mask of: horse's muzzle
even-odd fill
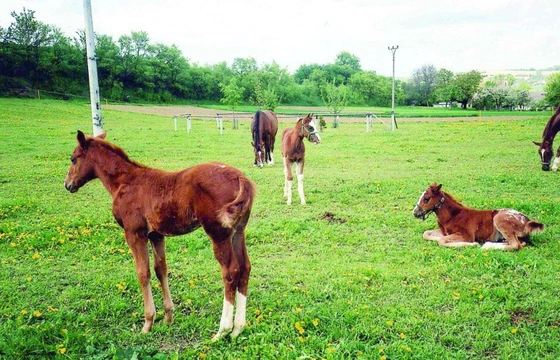
[[[416,218],[421,219],[424,221],[426,217],[426,212],[419,207],[420,206],[415,206],[413,210],[413,216]]]
[[[79,188],[73,185],[74,184],[69,184],[65,183],[64,185],[66,189],[67,190],[71,193],[73,193],[77,192]]]
[[[550,169],[550,165],[548,164],[543,164],[542,166],[542,170],[545,171],[549,171]]]

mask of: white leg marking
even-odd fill
[[[302,205],[306,204],[304,192],[303,182],[304,176],[303,171],[303,167],[301,162],[296,163],[296,171],[298,183],[298,191]]]
[[[272,151],[270,154],[271,161],[270,159],[269,165],[273,165],[274,163],[274,159]]]
[[[228,334],[232,331],[233,327],[233,315],[234,305],[225,299],[224,295],[223,303],[222,318],[221,316],[220,327],[218,333],[213,336],[212,341],[216,341]]]
[[[506,247],[507,243],[501,243],[487,242],[480,248],[483,250],[505,250],[505,245]]]
[[[552,171],[557,171],[560,164],[560,157],[555,157],[552,168]]]
[[[287,203],[289,205],[291,205],[292,201],[292,181],[290,181],[286,180],[285,193],[286,191]]]
[[[304,205],[306,204],[304,190],[303,184],[304,174],[297,174],[298,186],[298,192],[301,200],[301,204]]]
[[[247,297],[237,291],[236,298],[236,310],[234,322],[234,328],[231,336],[235,338],[242,332],[246,324],[246,309]]]

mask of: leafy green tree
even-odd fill
[[[465,109],[475,93],[476,93],[479,87],[482,80],[482,74],[475,70],[471,70],[471,71],[457,75],[455,80],[455,84],[457,88],[457,100],[462,103],[462,108]]]
[[[362,71],[360,63],[360,59],[356,56],[348,52],[344,51],[338,54],[337,55],[335,61],[335,65],[349,68],[356,72]]]
[[[221,91],[223,95],[222,99],[219,101],[229,106],[233,113],[237,107],[241,104],[244,91],[244,88],[238,86],[236,78],[232,77],[228,84],[221,83],[220,85]]]
[[[43,54],[42,49],[48,45],[52,39],[52,28],[49,26],[35,19],[35,11],[29,10],[24,8],[21,13],[12,12],[11,15],[15,21],[7,29],[3,40],[10,44],[10,55],[13,62],[11,70],[13,76],[20,78],[25,79],[27,83],[34,87],[36,83],[40,81],[38,69]]]
[[[437,76],[437,70],[434,65],[424,65],[420,68],[415,70],[412,75],[411,81],[411,85],[413,93],[413,97],[420,103],[424,104],[428,106],[434,101],[433,96],[436,86]]]
[[[455,76],[453,72],[449,70],[443,68],[438,71],[436,78],[436,85],[435,94],[437,101],[445,102],[446,106],[457,98],[457,90],[455,82]]]
[[[560,72],[549,75],[547,79],[544,90],[545,90],[545,101],[552,107],[556,107],[560,105]]]
[[[323,86],[321,96],[326,106],[330,109],[332,109],[333,113],[338,114],[347,106],[350,92],[349,93],[349,88],[345,85],[340,85],[336,86],[335,82],[328,82]]]

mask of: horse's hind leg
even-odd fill
[[[304,159],[302,159],[296,163],[296,172],[298,183],[298,191],[302,205],[306,205],[303,182],[304,178],[303,170],[304,166]]]
[[[224,293],[222,315],[218,332],[212,337],[214,342],[231,332],[233,328],[233,315],[235,298],[240,276],[240,269],[234,253],[232,244],[231,233],[224,237],[226,229],[220,228],[218,224],[213,224],[205,228],[217,230],[212,234],[208,233],[212,240],[214,254],[221,267],[222,278],[224,286]]]
[[[173,316],[174,306],[172,301],[168,283],[168,274],[165,253],[165,238],[158,234],[150,234],[149,237],[152,244],[154,259],[154,270],[162,288],[164,311],[165,311],[164,320],[165,324],[171,324],[173,321]]]
[[[142,332],[146,333],[150,331],[155,320],[156,312],[151,289],[150,282],[149,255],[148,257],[147,239],[140,236],[133,232],[125,231],[126,240],[134,258],[137,275],[142,291],[144,303],[144,311],[145,321]]]
[[[246,309],[248,286],[251,266],[246,247],[245,234],[246,219],[242,224],[238,226],[233,237],[233,248],[235,257],[238,261],[240,274],[236,296],[236,309],[234,321],[234,327],[231,336],[236,337],[242,332],[246,324]],[[250,213],[246,213],[246,218],[248,219]]]
[[[509,251],[516,250],[521,250],[523,246],[519,239],[517,234],[524,228],[524,224],[515,217],[516,212],[513,212],[506,210],[498,212],[493,220],[495,228],[503,235],[507,243],[498,243],[488,242],[483,245],[482,249],[497,249]]]

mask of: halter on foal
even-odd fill
[[[541,160],[542,170],[546,171],[550,170],[550,165],[553,155],[553,141],[556,135],[560,130],[560,105],[553,116],[550,118],[545,127],[543,131],[542,138],[542,142],[532,142],[536,145],[539,146],[538,153]],[[552,167],[552,171],[557,171],[560,164],[560,145],[557,150],[556,155]]]
[[[316,129],[312,114],[308,114],[307,116],[298,120],[295,127],[284,129],[282,136],[282,152],[283,156],[285,180],[284,195],[287,199],[287,204],[290,205],[292,201],[292,183],[293,179],[292,170],[292,165],[296,163],[296,171],[298,182],[298,191],[302,205],[306,204],[303,185],[304,176],[303,171],[305,159],[305,147],[303,141],[304,137],[314,144],[319,144],[321,139]]]
[[[273,153],[274,149],[275,139],[278,129],[278,120],[276,114],[270,110],[262,111],[258,110],[253,117],[251,123],[252,139],[253,139],[252,143],[255,154],[255,160],[254,165],[262,168],[265,162],[272,166],[274,163]],[[264,159],[263,156],[263,147],[264,149]]]
[[[229,333],[234,337],[240,334],[246,323],[245,317],[247,289],[251,267],[245,244],[245,231],[256,191],[254,185],[238,169],[219,163],[202,164],[177,172],[169,172],[143,166],[131,160],[122,149],[105,140],[105,133],[95,137],[86,136],[78,130],[78,145],[72,154],[70,167],[64,183],[67,190],[74,193],[90,180],[99,178],[113,199],[113,214],[117,222],[124,230],[127,243],[133,255],[144,301],[145,321],[142,331],[149,332],[153,325],[156,314],[150,283],[148,243],[151,243],[154,259],[154,268],[162,289],[165,314],[164,323],[172,324],[174,307],[168,285],[168,275],[165,254],[165,236],[182,235],[193,231],[201,225],[212,241],[214,254],[220,265],[224,287],[223,311],[218,332],[214,337],[214,341]],[[235,300],[237,304],[235,319],[233,312]]]
[[[432,212],[437,215],[439,229],[424,232],[424,239],[437,241],[440,246],[454,247],[475,245],[479,243],[483,243],[482,249],[520,250],[524,247],[520,240],[527,240],[531,234],[544,230],[544,225],[540,222],[529,220],[527,216],[515,210],[510,209],[492,210],[477,210],[468,208],[462,205],[449,194],[440,190],[442,186],[434,182],[420,197],[413,211],[413,215],[424,220]],[[505,242],[496,242],[504,239]]]

